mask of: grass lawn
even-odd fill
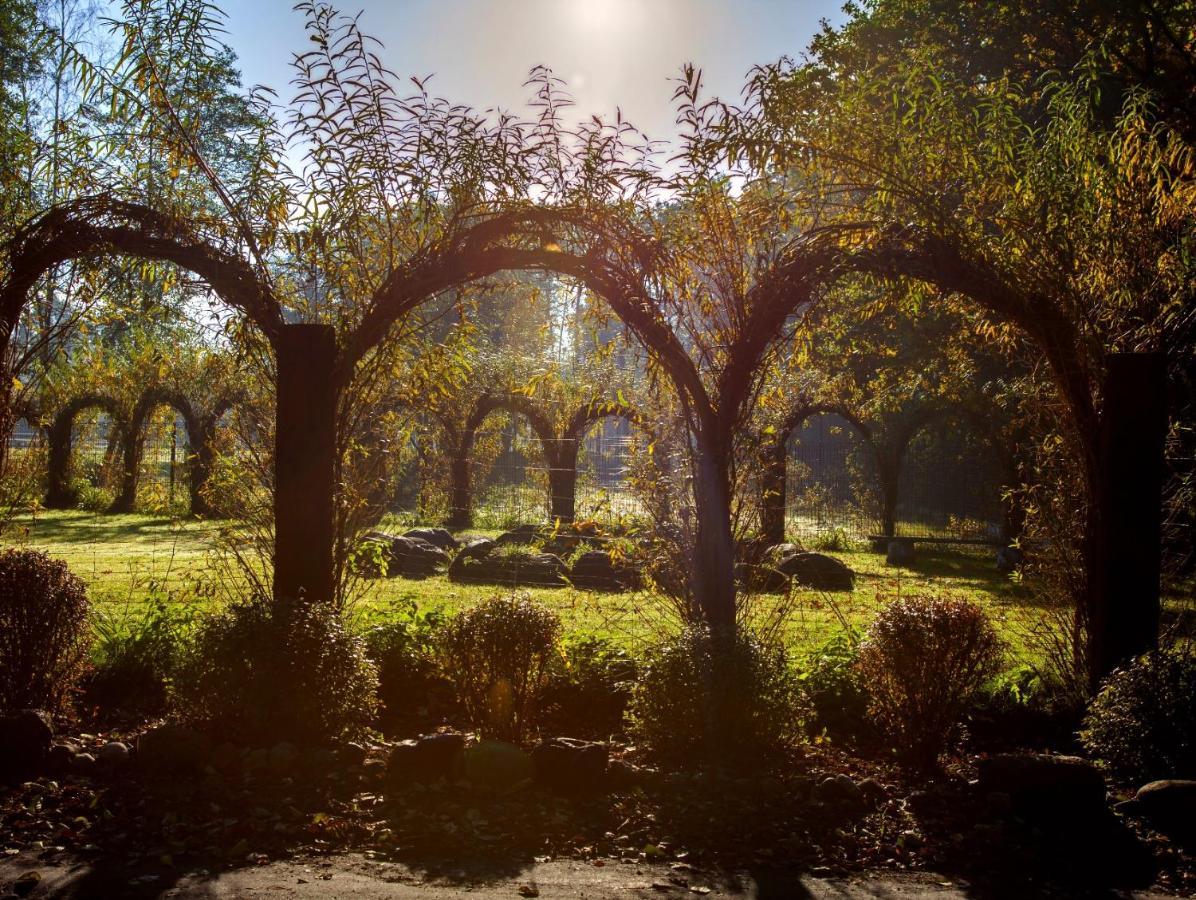
[[[207,609],[245,590],[234,566],[214,549],[215,524],[142,515],[109,515],[78,511],[45,511],[18,518],[5,533],[4,543],[38,547],[63,560],[87,582],[94,603],[111,616],[132,613],[154,595]],[[863,628],[886,601],[903,594],[960,594],[983,605],[1011,644],[1013,661],[1027,656],[1022,633],[1036,619],[1030,589],[996,572],[991,552],[923,551],[912,567],[888,567],[882,555],[858,551],[836,554],[858,573],[855,592],[830,594],[802,590],[793,597],[785,634],[795,652],[814,647],[847,625]],[[560,614],[568,630],[601,633],[632,647],[666,630],[673,620],[661,602],[645,594],[605,594],[565,588],[529,588],[528,593]],[[419,580],[392,578],[363,582],[361,595],[353,602],[352,615],[361,626],[386,620],[415,604],[421,610],[437,609],[449,614],[501,590],[493,585],[459,585],[442,576]],[[777,595],[763,595],[758,600],[761,616],[782,601]]]

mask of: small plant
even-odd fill
[[[372,720],[377,704],[377,671],[365,655],[363,642],[346,631],[339,613],[328,603],[275,604],[259,598],[238,603],[200,623],[194,641],[181,660],[175,680],[175,701],[179,715],[188,723],[224,739],[254,744],[271,744],[283,739],[298,743],[324,743],[360,733]]]
[[[56,712],[64,708],[82,670],[90,640],[89,621],[89,604],[84,583],[71,573],[65,564],[40,551],[14,549],[0,553],[0,710],[35,708]]]
[[[859,648],[858,670],[871,697],[871,710],[888,734],[900,760],[915,771],[932,769],[959,725],[972,697],[1000,668],[1004,647],[981,608],[962,599],[909,597],[896,600],[884,608],[872,624]]]
[[[849,552],[854,549],[853,542],[844,528],[837,527],[816,537],[812,544],[812,549],[823,552]]]
[[[454,617],[444,627],[440,641],[441,656],[445,672],[457,687],[459,696],[471,721],[487,736],[516,742],[529,735],[536,725],[539,696],[544,686],[561,631],[561,623],[555,613],[532,601],[526,593],[494,596]]]
[[[541,699],[544,724],[556,734],[587,739],[607,739],[623,730],[625,713],[631,698],[638,671],[637,662],[627,651],[600,637],[585,636],[566,641],[563,653],[556,659]]]
[[[1131,783],[1167,778],[1196,778],[1196,654],[1187,649],[1174,648],[1153,651],[1111,674],[1088,709],[1080,731],[1080,739],[1086,750],[1119,778]]]
[[[801,716],[796,681],[781,647],[763,643],[744,633],[719,634],[697,625],[650,649],[634,692],[631,710],[632,734],[664,765],[679,766],[701,761],[719,764],[759,763],[781,752],[797,735]]]
[[[377,667],[379,680],[379,695],[388,718],[403,718],[430,714],[434,710],[452,706],[452,689],[440,667],[436,651],[436,642],[445,620],[439,611],[419,612],[413,601],[400,617],[369,629],[364,636],[367,655]]]
[[[185,639],[194,617],[185,608],[161,595],[153,595],[146,605],[139,604],[135,612],[126,606],[119,613],[108,612],[98,615],[94,630],[96,639],[92,648],[92,667],[83,680],[83,695],[86,705],[93,710],[101,721],[111,720],[133,722],[164,715],[169,708],[169,685],[182,653]]]
[[[810,709],[807,730],[812,737],[824,736],[851,744],[867,743],[875,738],[875,724],[869,712],[871,699],[861,680],[857,665],[859,640],[855,630],[837,634],[804,658],[798,678],[800,689]]]

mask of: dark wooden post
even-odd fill
[[[786,484],[786,472],[788,456],[786,434],[779,434],[765,450],[765,457],[761,474],[761,534],[767,544],[772,545],[780,544],[785,540]]]
[[[334,516],[336,461],[337,388],[334,373],[337,349],[333,327],[316,324],[283,325],[277,344],[277,412],[275,452],[275,499],[274,602],[288,602],[299,598],[328,603],[334,599]]]
[[[1116,667],[1157,646],[1160,617],[1160,586],[1162,499],[1167,412],[1165,359],[1162,354],[1119,353],[1108,356],[1104,382],[1098,494],[1093,498],[1095,531],[1090,548],[1088,598],[1088,662],[1090,683],[1093,690]]]

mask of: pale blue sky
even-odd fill
[[[671,79],[688,60],[702,67],[709,91],[737,100],[750,66],[801,53],[824,17],[835,23],[842,21],[841,0],[388,0],[357,0],[341,6],[347,12],[362,11],[362,28],[384,41],[383,61],[400,76],[433,74],[432,91],[478,108],[522,109],[528,96],[522,84],[531,65],[546,64],[568,82],[579,114],[610,116],[618,105],[626,118],[656,139],[668,139],[674,135]],[[291,55],[306,44],[301,15],[291,10],[293,0],[227,0],[229,42],[238,53],[245,83],[272,86],[284,102],[290,99]]]

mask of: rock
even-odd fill
[[[242,761],[242,765],[244,772],[249,773],[257,772],[266,769],[269,764],[269,752],[263,748],[254,748],[244,755]]]
[[[839,560],[821,553],[807,552],[799,552],[783,558],[775,569],[787,578],[791,578],[798,585],[816,590],[829,591],[852,591],[854,586],[854,572]]]
[[[568,580],[576,587],[588,590],[618,591],[633,590],[640,586],[639,572],[632,566],[624,562],[612,560],[610,553],[599,550],[583,552],[575,560],[569,571]]]
[[[607,765],[606,778],[608,784],[612,789],[619,790],[630,789],[642,785],[646,779],[644,770],[622,759],[609,760]]]
[[[338,759],[332,751],[324,747],[313,747],[305,749],[300,755],[300,767],[309,773],[318,774],[327,773],[335,768]]]
[[[607,744],[560,737],[543,741],[533,749],[531,756],[538,781],[557,790],[569,792],[577,792],[596,789],[603,784],[609,760],[609,748]]]
[[[1151,782],[1139,788],[1133,798],[1117,806],[1118,811],[1140,816],[1158,830],[1184,843],[1188,843],[1196,839],[1196,780],[1167,779]]]
[[[77,753],[71,758],[70,765],[71,771],[76,775],[89,777],[95,774],[97,763],[96,757],[90,753],[84,752]]]
[[[429,783],[453,777],[465,746],[465,736],[457,733],[445,733],[425,736],[415,740],[403,741],[393,747],[386,765],[386,776],[389,783],[398,786],[409,783]]]
[[[158,775],[168,775],[192,773],[202,769],[210,753],[212,743],[203,735],[182,725],[166,724],[142,733],[137,742],[137,758],[140,766],[148,772]]]
[[[1056,818],[1063,816],[1079,823],[1105,813],[1106,789],[1103,777],[1092,763],[1078,757],[1041,754],[1000,754],[978,761],[978,789],[981,796],[999,793],[1008,795],[1014,811],[1028,818]]]
[[[1024,556],[1022,552],[1019,548],[1006,546],[998,549],[996,553],[996,568],[998,572],[1005,574],[1009,574],[1015,571],[1021,567],[1024,561]]]
[[[476,788],[497,793],[509,793],[519,789],[531,781],[535,773],[535,768],[529,755],[516,746],[496,740],[483,740],[463,750],[461,758],[461,775]]]
[[[449,568],[449,578],[454,581],[517,585],[566,586],[566,568],[560,557],[548,553],[522,552],[504,552],[495,547],[479,557],[470,545],[460,552]]]
[[[277,774],[285,774],[291,771],[298,759],[298,751],[294,744],[284,741],[276,743],[270,750],[268,764],[270,769]]]
[[[435,528],[415,528],[404,533],[403,537],[420,540],[449,553],[455,551],[461,546],[458,541],[447,529],[437,527]]]
[[[886,564],[893,566],[907,566],[913,563],[915,556],[914,542],[910,539],[904,538],[895,538],[888,541],[886,556]]]
[[[511,545],[528,545],[536,543],[541,538],[541,527],[533,524],[521,524],[510,530],[499,535],[495,542],[500,546]]]
[[[76,747],[68,744],[55,744],[50,748],[46,763],[47,769],[53,772],[64,772],[70,769],[73,760],[78,751]]]
[[[869,777],[862,780],[858,783],[858,787],[863,797],[870,805],[877,806],[885,802],[889,796],[889,792],[887,788],[874,778]]]
[[[31,870],[23,873],[14,881],[11,887],[13,894],[18,897],[24,897],[29,896],[32,892],[38,888],[43,878],[38,870]]]
[[[853,810],[865,807],[865,797],[859,785],[847,775],[841,774],[834,777],[829,777],[820,782],[815,789],[814,795],[816,800],[827,805],[843,807]]]
[[[235,775],[241,771],[243,754],[241,748],[230,742],[225,742],[215,747],[208,763],[218,772],[226,776]]]
[[[101,746],[96,755],[99,762],[115,767],[125,765],[130,759],[130,746],[118,741],[111,741]]]
[[[11,715],[0,717],[0,780],[20,779],[39,770],[47,761],[53,737],[53,730],[49,714],[39,710],[22,710]]]
[[[361,766],[367,758],[368,752],[364,745],[354,742],[351,742],[338,746],[334,752],[337,762],[345,767]]]
[[[404,536],[392,535],[382,532],[371,532],[364,537],[366,541],[382,544],[384,548],[383,554],[387,563],[387,575],[392,576],[399,575],[418,578],[436,574],[448,566],[451,561],[449,554],[439,547],[422,539]]]

